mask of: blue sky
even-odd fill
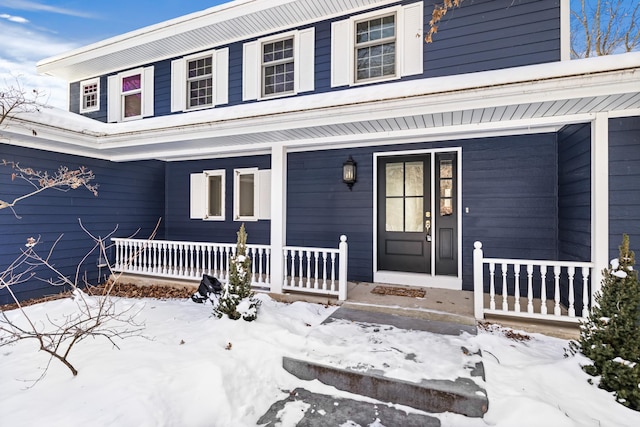
[[[36,76],[35,63],[42,59],[107,38],[193,12],[203,10],[228,1],[224,0],[150,0],[142,1],[102,0],[0,0],[0,85],[5,87],[15,83],[14,76],[19,76],[22,84],[26,89],[45,88],[49,93],[48,104],[67,109],[67,82],[44,76]]]

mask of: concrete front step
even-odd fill
[[[327,366],[307,361],[285,357],[283,361],[283,368],[300,379],[311,381],[316,379],[325,384],[333,386],[341,390],[373,398],[383,402],[390,402],[433,413],[450,412],[472,417],[482,417],[488,409],[488,401],[486,392],[470,379],[459,378],[455,381],[443,380],[424,380],[420,383],[413,383],[397,379],[388,378],[369,372],[360,372]]]
[[[416,361],[411,369],[423,380],[408,381],[407,379],[395,378],[393,373],[385,372],[385,368],[361,369],[360,367],[352,368],[354,363],[338,364],[331,354],[317,356],[314,349],[315,360],[287,357],[283,359],[283,368],[302,380],[318,380],[323,383],[354,394],[370,397],[380,401],[404,405],[420,410],[433,413],[450,412],[473,417],[482,417],[488,408],[488,399],[485,391],[479,384],[484,384],[484,371],[480,352],[469,351],[463,346],[466,335],[476,335],[476,327],[457,323],[416,318],[375,311],[349,308],[342,306],[320,325],[310,332],[310,336],[331,339],[333,330],[330,325],[358,324],[361,334],[372,334],[369,340],[363,340],[362,354],[351,355],[360,360],[373,352],[382,355],[386,347],[405,355],[406,359]],[[457,344],[448,351],[460,351],[462,365],[456,365],[464,369],[456,371],[465,376],[454,379],[424,378],[424,372],[429,372],[429,365],[424,362],[440,364],[437,359],[428,359],[425,353],[414,355],[415,348],[401,348],[397,342],[391,346],[380,341],[384,339],[382,333],[394,328],[409,331],[421,331],[444,336],[431,338],[427,334],[424,339],[437,341],[448,340]],[[367,346],[366,342],[374,342],[378,344],[376,348]],[[393,363],[384,365],[389,369],[398,368]],[[429,352],[432,347],[420,347]],[[451,360],[457,360],[454,356]]]

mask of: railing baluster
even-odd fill
[[[586,267],[582,267],[583,287],[583,304],[581,316],[583,319],[587,318],[589,310],[589,297],[588,284],[590,273],[590,268]]]
[[[335,278],[336,271],[335,264],[336,255],[333,251],[331,254],[331,289],[332,293],[337,291],[335,284],[336,281]]]
[[[302,289],[304,284],[303,279],[303,263],[304,251],[302,250],[298,250],[299,263],[298,280],[298,286]]]
[[[323,271],[322,276],[323,280],[322,287],[323,290],[327,290],[327,252],[323,250],[322,255],[323,256],[322,263]]]
[[[548,312],[546,299],[547,301],[546,290],[546,278],[548,266],[546,265],[542,265],[540,266],[541,274],[541,311],[540,309],[541,314],[545,314],[545,316]]]
[[[307,250],[306,253],[307,262],[306,265],[306,272],[305,279],[306,277],[305,285],[307,289],[311,288],[311,251]]]
[[[575,302],[574,285],[575,267],[570,266],[567,271],[569,276],[569,290],[568,299],[569,303],[568,312],[569,317],[575,317]]]
[[[508,311],[507,288],[507,280],[508,268],[508,264],[504,263],[502,263],[502,296],[503,300],[502,305],[502,310],[504,311]]]
[[[561,267],[556,265],[553,269],[554,273],[555,280],[554,293],[555,291],[554,298],[555,302],[554,307],[554,316],[561,316],[560,299],[560,288],[559,283],[561,271]]]
[[[490,307],[491,311],[496,309],[495,296],[495,263],[491,262],[490,264],[489,262],[490,284]]]
[[[317,249],[316,251],[314,251],[315,260],[314,261],[315,265],[314,270],[314,289],[318,289],[319,278],[318,275],[318,259],[319,253]]]
[[[519,281],[520,275],[520,264],[516,263],[515,265],[514,263],[514,275],[515,287],[514,292],[515,296],[514,309],[515,312],[519,312],[521,311],[520,306],[520,285]]]
[[[527,307],[527,313],[534,313],[533,298],[533,270],[534,272],[533,264],[527,264],[527,296],[528,300]]]

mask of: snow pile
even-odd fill
[[[294,377],[282,369],[282,357],[316,357],[326,362],[386,366],[404,378],[415,379],[424,375],[455,376],[447,367],[459,366],[459,345],[482,350],[487,377],[486,388],[491,403],[484,419],[473,419],[453,414],[435,414],[445,426],[636,426],[640,425],[640,414],[617,404],[612,395],[587,383],[588,376],[579,367],[588,361],[579,356],[564,358],[567,341],[537,335],[525,342],[511,340],[498,332],[480,332],[478,336],[439,338],[430,333],[412,332],[382,326],[376,331],[355,323],[335,322],[316,328],[336,308],[304,303],[282,304],[258,294],[262,303],[259,318],[253,322],[239,322],[213,316],[210,304],[175,301],[117,299],[117,308],[136,313],[136,321],[146,326],[142,336],[118,341],[119,351],[103,340],[87,340],[78,345],[70,357],[80,372],[75,379],[61,363],[52,362],[45,378],[34,384],[49,360],[31,341],[0,348],[0,411],[3,425],[94,426],[150,427],[165,426],[253,426],[274,402],[284,399],[290,390],[301,387],[316,393],[365,400],[314,381],[306,382]],[[26,307],[27,312],[37,322],[47,317],[60,319],[78,309],[74,301],[67,299]],[[282,416],[289,426],[295,426],[302,408],[298,405],[287,405]],[[431,372],[414,372],[412,358],[425,358],[431,348]],[[349,360],[349,355],[358,352],[366,355],[360,360]],[[11,319],[20,315],[16,310],[7,312]],[[391,350],[401,344],[404,351]]]

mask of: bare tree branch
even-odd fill
[[[15,216],[19,218],[14,209],[15,205],[25,199],[33,196],[48,189],[53,189],[64,192],[83,187],[97,196],[99,184],[91,183],[95,177],[92,171],[84,167],[72,170],[65,166],[60,166],[56,173],[50,174],[46,171],[40,171],[27,167],[23,167],[17,162],[1,159],[0,165],[10,167],[14,171],[11,176],[12,181],[19,179],[28,183],[33,187],[32,191],[17,197],[10,202],[0,199],[0,210],[6,208],[11,208]]]

